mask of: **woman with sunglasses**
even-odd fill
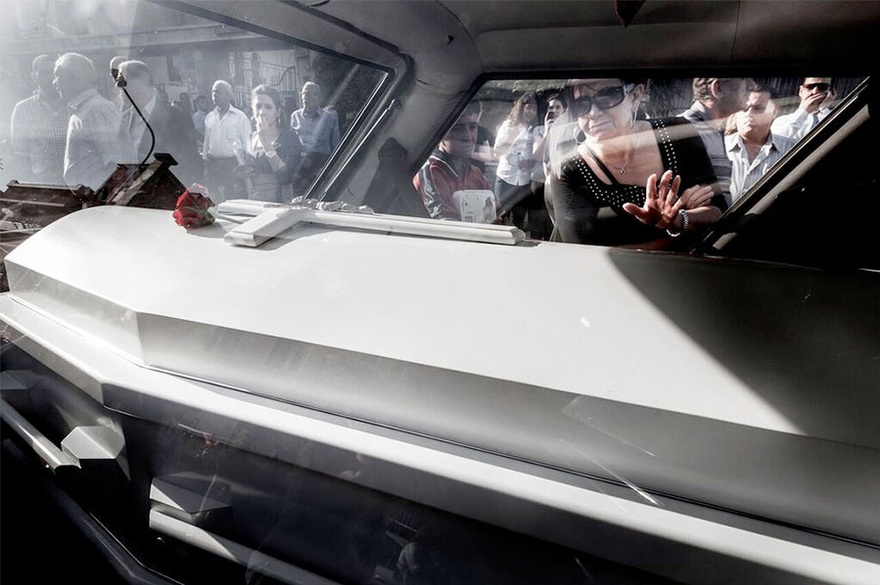
[[[682,118],[639,119],[639,108],[645,93],[646,79],[590,79],[572,81],[568,112],[577,122],[577,147],[574,155],[564,162],[558,177],[551,177],[551,194],[548,202],[555,226],[554,239],[558,241],[610,245],[636,244],[680,234],[717,220],[726,205],[702,142],[692,125]]]

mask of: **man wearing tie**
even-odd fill
[[[195,130],[186,113],[164,100],[160,99],[154,86],[152,76],[147,65],[141,61],[129,60],[119,65],[119,73],[132,100],[149,123],[155,137],[155,143],[144,121],[131,106],[123,113],[123,127],[127,129],[130,140],[136,151],[137,162],[141,162],[150,154],[149,163],[154,152],[163,152],[171,154],[178,164],[171,170],[187,188],[200,180],[201,163],[198,151]]]
[[[801,139],[807,134],[830,113],[830,107],[837,96],[832,86],[833,78],[809,77],[804,79],[799,88],[798,94],[800,101],[798,108],[792,113],[778,117],[772,124],[771,130],[774,134],[797,140]]]

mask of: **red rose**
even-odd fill
[[[207,195],[207,190],[201,185],[194,183],[191,188],[183,192],[177,200],[173,216],[177,224],[186,228],[193,228],[200,227],[212,224],[216,218],[209,212],[209,208],[213,207],[214,203]]]

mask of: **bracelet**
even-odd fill
[[[681,229],[676,231],[667,228],[667,233],[672,237],[677,237],[688,230],[689,224],[689,215],[685,209],[680,209],[678,212],[682,220],[682,224]]]

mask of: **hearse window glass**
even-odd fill
[[[483,85],[448,130],[412,180],[428,216],[437,219],[515,225],[530,239],[617,246],[666,247],[673,241],[687,241],[717,219],[827,116],[862,79],[854,78],[743,77],[739,78],[648,78],[635,76],[626,78],[536,79],[493,80]]]
[[[387,74],[370,66],[298,44],[294,39],[248,30],[150,2],[130,0],[105,0],[33,2],[14,0],[17,17],[3,38],[2,143],[2,186],[18,180],[18,192],[39,184],[44,194],[55,192],[47,186],[59,186],[66,197],[73,191],[78,205],[109,202],[149,207],[172,208],[179,193],[196,183],[205,187],[215,204],[234,197],[282,202],[306,194]],[[21,222],[39,226],[58,218],[44,210],[35,217],[19,218]],[[139,177],[147,184],[132,187]]]
[[[880,269],[880,233],[876,228],[876,220],[868,214],[856,213],[846,222],[822,222],[822,229],[817,230],[816,210],[828,206],[829,195],[852,209],[869,209],[875,207],[880,199],[877,186],[880,175],[877,165],[877,116],[862,117],[869,105],[871,93],[866,81],[841,107],[846,110],[834,124],[848,128],[845,133],[830,127],[836,136],[844,135],[834,146],[808,162],[798,173],[797,179],[788,183],[786,189],[773,192],[772,205],[763,205],[764,201],[736,212],[719,222],[705,240],[709,252],[735,258],[753,259],[821,268],[846,269]]]

